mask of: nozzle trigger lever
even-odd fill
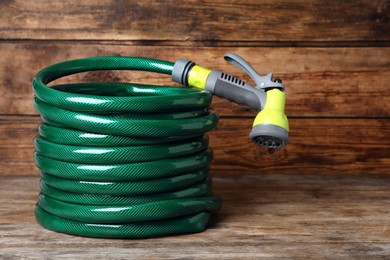
[[[246,73],[253,79],[256,84],[255,88],[260,89],[266,90],[268,89],[277,88],[283,91],[285,89],[284,85],[280,82],[276,82],[272,80],[273,75],[271,72],[264,76],[259,75],[255,70],[248,62],[238,55],[233,53],[227,53],[224,55],[224,59],[228,62],[244,71]]]

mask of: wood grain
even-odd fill
[[[305,173],[333,174],[382,173],[389,173],[390,163],[390,119],[346,119],[342,120],[324,119],[290,119],[290,142],[284,149],[278,150],[271,154],[262,148],[258,147],[251,142],[248,137],[253,120],[244,118],[221,118],[218,129],[210,133],[210,145],[214,151],[214,159],[211,170],[215,174],[221,173],[232,174]],[[34,167],[33,158],[33,139],[37,132],[37,127],[40,121],[38,117],[3,117],[0,121],[0,167],[2,175],[37,175],[38,170]]]
[[[277,258],[302,259],[315,257],[321,259],[337,258],[360,259],[386,259],[390,254],[390,232],[389,217],[390,193],[388,188],[390,184],[390,175],[331,175],[303,174],[281,175],[276,174],[251,176],[216,175],[213,179],[213,190],[223,198],[224,202],[221,210],[213,216],[211,226],[204,233],[143,240],[95,239],[70,236],[46,230],[37,224],[34,217],[33,209],[39,189],[37,177],[0,177],[0,259],[56,259],[61,258],[84,259],[126,259],[130,257],[138,259],[251,259],[264,257],[273,259]]]
[[[388,259],[390,254],[390,88],[390,2],[386,0],[329,1],[283,0],[202,0],[166,1],[86,0],[82,1],[62,0],[47,1],[1,0],[0,8],[0,259],[129,259],[246,259],[271,258],[304,259],[308,258],[331,259]],[[174,61],[179,58],[191,59],[203,66],[228,72],[252,83],[246,74],[225,62],[222,54],[233,51],[244,57],[262,74],[272,71],[286,86],[287,98],[286,113],[290,118],[290,145],[271,154],[249,142],[248,135],[256,112],[215,97],[212,106],[221,116],[218,129],[210,133],[210,145],[214,151],[212,170],[214,191],[224,199],[223,209],[214,215],[208,231],[199,234],[142,240],[98,239],[75,237],[46,230],[37,224],[33,214],[33,208],[39,191],[38,172],[33,161],[33,142],[40,120],[33,108],[31,80],[39,70],[51,64],[66,60],[99,55],[116,55],[141,56]],[[168,76],[138,72],[105,71],[84,73],[62,79],[56,82],[120,81],[159,84],[172,84]]]
[[[389,2],[385,0],[333,1],[326,2],[318,0],[308,2],[303,0],[282,0],[277,2],[268,0],[228,1],[219,0],[195,1],[191,0],[181,1],[122,1],[110,0],[100,1],[88,0],[75,2],[70,0],[38,1],[6,0],[0,4],[0,38],[7,39],[16,39],[117,40],[154,40],[163,41],[167,40],[176,42],[185,41],[287,41],[291,42],[298,41],[389,41]]]
[[[287,99],[286,112],[288,116],[297,117],[307,116],[314,117],[390,117],[390,92],[387,87],[390,80],[390,48],[282,48],[242,47],[238,48],[218,47],[182,47],[130,46],[119,44],[86,44],[82,43],[46,42],[41,43],[31,42],[23,43],[0,43],[0,56],[3,61],[0,65],[0,114],[7,115],[29,115],[36,114],[32,106],[33,95],[31,85],[32,78],[41,69],[51,64],[70,59],[101,55],[118,55],[141,56],[156,58],[174,61],[181,57],[191,59],[204,66],[228,72],[252,83],[251,79],[242,71],[224,61],[223,56],[226,52],[235,52],[244,57],[262,74],[272,71],[275,77],[282,78],[286,86]],[[83,73],[63,79],[57,82],[118,81],[163,84],[173,84],[169,76],[142,72],[109,71],[100,73],[96,72]],[[215,97],[213,106],[218,113],[223,116],[255,116],[256,112]]]

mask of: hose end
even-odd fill
[[[173,68],[172,75],[172,80],[177,83],[181,84],[185,86],[188,86],[188,76],[191,69],[196,65],[194,62],[184,59],[178,59],[175,63]]]

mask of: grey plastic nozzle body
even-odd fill
[[[217,70],[212,70],[208,76],[205,85],[205,89],[215,95],[221,97],[238,104],[245,105],[253,109],[260,110],[262,109],[266,101],[266,95],[263,90],[255,88],[243,81],[235,77]],[[196,65],[194,62],[184,59],[180,59],[175,62],[172,74],[172,80],[183,85],[188,86],[188,78],[192,68]]]
[[[245,105],[253,109],[259,110],[263,109],[263,107],[266,101],[266,94],[261,90],[256,89],[250,85],[243,81],[237,78],[226,73],[221,72],[214,69],[207,78],[205,89],[209,91],[213,94],[217,96],[221,97],[238,104]]]

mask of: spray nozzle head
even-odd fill
[[[277,78],[273,79],[272,72],[264,76],[259,75],[251,65],[238,55],[232,53],[228,53],[224,55],[225,60],[241,69],[249,75],[253,79],[256,84],[255,89],[266,91],[266,102],[261,112],[256,116],[250,136],[251,140],[258,145],[273,149],[285,146],[288,142],[288,120],[284,113],[285,101],[284,86],[281,80]]]
[[[278,148],[285,146],[288,142],[288,133],[289,129],[288,120],[284,113],[285,99],[285,93],[278,89],[267,90],[267,100],[265,106],[263,110],[259,112],[254,121],[252,130],[250,134],[250,139],[258,145],[273,149]]]

